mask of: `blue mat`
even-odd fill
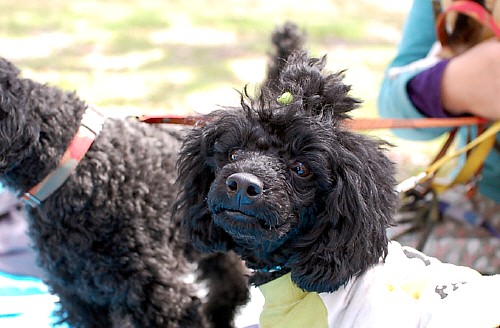
[[[55,327],[64,328],[68,328],[67,324],[59,325],[53,325],[57,321],[52,312],[57,308],[58,297],[50,294],[47,286],[39,279],[31,277],[12,275],[0,272],[0,327],[5,328],[50,328]]]

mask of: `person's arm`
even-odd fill
[[[462,54],[449,60],[440,61],[424,59],[436,40],[431,0],[415,0],[404,28],[401,42],[396,56],[387,70],[380,91],[378,100],[379,112],[382,117],[410,118],[429,117],[445,117],[467,115],[481,116],[493,120],[500,120],[500,103],[496,97],[500,89],[500,42],[493,39],[489,41],[480,43]],[[411,139],[431,139],[446,131],[446,129],[407,129],[393,131],[399,136]]]
[[[443,61],[432,67],[421,72],[409,81],[407,88],[410,99],[417,109],[427,117],[446,117],[462,115],[473,115],[487,118],[491,120],[500,120],[500,103],[497,98],[500,91],[500,41],[492,40],[480,43],[462,54],[449,60]]]
[[[493,39],[481,43],[473,47],[462,54],[452,58],[444,71],[441,83],[441,95],[443,107],[450,113],[454,115],[460,115],[469,114],[482,117],[493,120],[500,120],[500,103],[499,99],[500,91],[500,41]]]
[[[402,38],[398,48],[396,56],[387,69],[380,90],[378,100],[378,106],[379,112],[382,117],[398,118],[422,118],[427,116],[419,110],[412,101],[408,92],[408,84],[411,79],[421,72],[435,65],[437,61],[428,61],[424,60],[432,47],[436,42],[436,37],[434,17],[431,0],[414,0],[413,4],[403,30]],[[433,139],[448,130],[446,129],[397,129],[393,132],[401,137],[418,140],[426,140]]]

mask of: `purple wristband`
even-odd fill
[[[407,85],[407,90],[410,100],[419,111],[424,115],[428,117],[440,118],[453,117],[453,116],[446,112],[442,104],[441,97],[441,82],[444,71],[450,59],[446,59],[439,62],[434,66],[422,71],[410,80]]]

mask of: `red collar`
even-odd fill
[[[57,168],[51,172],[39,183],[33,187],[19,199],[33,208],[38,206],[62,185],[73,172],[92,144],[97,137],[103,126],[105,120],[104,116],[92,107],[87,107],[82,118],[79,129],[62,157]]]

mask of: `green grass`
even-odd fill
[[[241,88],[247,83],[255,83],[264,75],[266,54],[270,49],[269,37],[273,28],[287,20],[295,21],[307,32],[311,53],[321,55],[327,53],[335,60],[335,67],[344,65],[335,56],[335,47],[340,46],[355,50],[363,49],[363,54],[357,52],[358,61],[364,61],[363,56],[369,58],[371,50],[385,46],[383,55],[387,62],[395,46],[369,32],[371,22],[378,18],[391,29],[398,31],[403,20],[403,12],[390,12],[367,1],[345,1],[338,4],[327,1],[315,1],[307,5],[298,1],[258,1],[244,0],[234,1],[206,0],[184,1],[122,1],[0,0],[0,38],[9,50],[3,54],[34,76],[50,83],[76,90],[98,88],[90,100],[98,104],[108,104],[137,106],[142,110],[171,110],[168,99],[162,99],[163,94],[171,96],[175,92],[176,103],[199,90],[222,88]],[[157,85],[151,85],[151,90],[140,97],[129,97],[130,85],[136,84],[136,79],[154,72],[158,75]],[[262,67],[254,74],[235,72],[231,65],[236,60],[262,61]],[[191,78],[184,81],[166,81],[161,75],[170,76],[169,71],[187,70]],[[95,83],[95,77],[109,74],[114,76],[110,84]],[[373,73],[380,76],[384,65],[368,62]],[[123,100],[114,89],[120,89],[122,83]],[[105,92],[102,87],[109,88],[111,92]],[[239,76],[249,76],[245,80]]]
[[[171,113],[182,114],[213,109],[217,105],[236,104],[238,100],[237,92],[247,84],[256,84],[264,77],[267,54],[271,49],[270,35],[274,27],[288,20],[296,22],[308,34],[307,46],[313,55],[329,55],[328,69],[335,71],[346,69],[346,82],[352,85],[352,94],[364,100],[363,107],[355,112],[355,116],[377,117],[376,97],[384,69],[394,54],[399,35],[410,0],[391,1],[349,0],[338,1],[260,0],[171,0],[167,1],[151,0],[118,1],[114,0],[87,1],[57,0],[0,0],[0,56],[7,57],[22,69],[25,76],[69,90],[74,90],[85,99],[117,115],[148,113]],[[382,137],[396,143],[402,142],[384,131]],[[433,153],[425,143],[422,152]]]

